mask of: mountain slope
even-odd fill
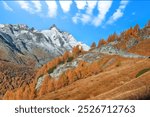
[[[148,76],[150,76],[150,72],[147,73],[147,76],[146,78],[139,78],[135,78],[135,76],[140,70],[145,68],[150,67],[150,61],[147,59],[142,60],[140,59],[136,59],[134,60],[126,58],[126,59],[118,57],[112,57],[118,60],[115,61],[121,61],[121,65],[119,66],[113,65],[113,64],[103,70],[103,72],[96,74],[98,75],[93,75],[90,77],[84,78],[73,83],[72,84],[55,91],[48,93],[42,96],[37,98],[38,99],[80,99],[124,99],[140,99],[144,98],[144,95],[138,98],[132,97],[134,98],[124,98],[124,96],[117,98],[113,97],[114,94],[115,96],[115,92],[117,93],[116,96],[118,96],[124,93],[126,90],[130,91],[134,88],[132,87],[138,88],[142,87],[143,86],[150,86],[149,78]],[[148,93],[149,96],[150,92],[150,90]],[[142,79],[144,80],[141,82]],[[132,91],[130,94],[131,95]],[[138,85],[137,83],[138,81]],[[120,88],[121,86],[121,90]]]
[[[133,79],[135,79],[136,74],[141,70],[145,68],[150,68],[149,59],[150,53],[149,49],[150,36],[149,38],[150,31],[150,27],[146,26],[142,29],[141,29],[136,25],[135,27],[123,32],[120,36],[115,34],[109,37],[107,42],[96,48],[90,48],[92,49],[88,52],[80,55],[71,62],[66,63],[62,65],[58,65],[53,71],[53,72],[49,74],[52,78],[56,78],[57,82],[62,83],[62,85],[58,84],[60,89],[61,90],[57,90],[57,86],[53,86],[56,88],[56,92],[54,91],[53,91],[42,96],[37,98],[38,99],[91,99],[96,99],[94,97],[97,96],[91,93],[94,92],[98,94],[96,95],[100,95],[103,93],[98,91],[99,87],[104,93],[116,87],[117,89],[120,85],[122,87],[127,86],[128,88],[128,85],[124,85],[125,82],[125,84],[129,81]],[[91,86],[90,83],[91,79],[97,83],[103,84],[107,86],[98,86],[97,84],[91,83]],[[79,91],[79,97],[78,94],[72,94],[71,89],[72,86],[75,86],[73,91]],[[95,78],[98,74],[102,76],[97,79],[96,81]],[[136,99],[143,99],[145,98],[144,94],[142,98],[142,96]],[[116,98],[107,97],[107,99],[114,99]],[[117,86],[117,82],[122,82],[122,83],[118,85]],[[147,79],[150,75],[148,72],[147,74]],[[66,95],[62,92],[70,92],[66,94]],[[90,95],[94,95],[93,98],[90,97]],[[126,99],[126,98],[122,97],[119,98],[122,99]],[[85,86],[89,87],[86,90]],[[87,90],[92,91],[90,92],[86,92]],[[148,97],[150,92],[149,91],[147,95]],[[44,77],[42,77],[43,79],[43,84],[44,82]],[[135,82],[141,82],[136,80],[135,80]],[[111,87],[111,81],[113,85]],[[115,71],[119,70],[117,73]],[[72,83],[70,84],[73,80],[73,85]],[[130,97],[127,98],[127,99],[130,99]],[[104,81],[100,80],[104,79]],[[108,86],[110,83],[110,87]],[[102,99],[100,98],[96,98],[98,99]],[[123,84],[122,79],[124,82]],[[75,83],[80,82],[77,84]],[[121,94],[120,92],[118,95]],[[135,93],[138,95],[140,94]],[[84,79],[86,80],[81,80]]]
[[[76,41],[74,37],[70,34],[66,32],[61,31],[54,25],[48,30],[46,30],[38,31],[33,28],[29,28],[28,26],[24,25],[10,25],[4,24],[6,25],[1,24],[0,27],[0,52],[2,53],[0,57],[0,59],[14,62],[20,64],[26,64],[31,65],[32,62],[33,66],[35,64],[36,66],[40,66],[52,59],[63,54],[65,51],[69,51],[72,50],[73,47],[77,45],[80,45],[84,48],[82,49],[88,50],[89,48],[87,45],[83,44],[80,42]]]
[[[119,35],[116,34],[110,35],[106,41],[102,40],[101,39],[97,47],[93,43],[89,51],[84,51],[80,45],[73,47],[72,51],[66,52],[62,55],[53,59],[45,64],[37,70],[34,78],[32,83],[20,87],[14,90],[7,91],[2,99],[150,99],[150,89],[149,91],[150,84],[149,80],[150,76],[150,53],[149,49],[150,31],[150,24],[143,27],[145,28],[140,29],[138,25],[123,32]],[[41,32],[46,35],[48,31]],[[58,40],[52,40],[60,44]]]

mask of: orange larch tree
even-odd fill
[[[70,52],[66,51],[63,55],[64,62],[65,61],[67,61],[70,55]]]
[[[43,81],[38,94],[40,96],[45,95],[43,94],[47,93],[48,89],[48,86],[49,78],[47,74],[46,77],[44,79],[44,81]]]
[[[77,57],[81,52],[82,54],[82,50],[83,51],[81,46],[80,45],[76,45],[78,46],[73,47],[72,52],[74,58]]]
[[[114,34],[110,35],[107,40],[107,42],[113,42],[113,41],[117,40],[118,36],[115,32]]]
[[[8,90],[3,97],[3,100],[14,100],[15,98],[15,94],[12,90]]]
[[[100,39],[97,47],[99,48],[103,45],[107,44],[107,42],[103,39],[101,39],[101,41]]]
[[[91,45],[91,49],[95,49],[96,47],[96,43],[94,41]]]
[[[24,87],[20,87],[20,89],[19,87],[15,93],[15,96],[17,100],[22,100],[23,98]]]
[[[68,78],[69,84],[70,84],[77,80],[77,77],[75,72],[73,71],[75,70],[68,70],[66,73],[66,74]]]

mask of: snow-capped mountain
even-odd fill
[[[88,50],[89,48],[87,45],[77,41],[72,35],[66,32],[61,31],[54,25],[49,28],[51,29],[39,31],[34,29],[35,28],[30,28],[26,25],[20,24],[16,25],[4,24],[0,24],[0,59],[3,60],[8,61],[12,61],[18,63],[28,63],[30,64],[35,62],[36,65],[41,65],[54,58],[58,56],[63,54],[64,52],[68,50],[69,52],[74,46],[79,45],[81,45],[82,46],[84,50]]]

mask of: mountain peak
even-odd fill
[[[50,29],[54,28],[58,30],[57,26],[54,24],[48,29],[52,30]]]

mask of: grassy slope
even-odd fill
[[[148,40],[144,40],[142,41],[138,44],[130,49],[129,52],[142,55],[149,56],[150,56],[150,39],[146,39]]]
[[[37,98],[38,99],[141,99],[147,96],[143,95],[146,94],[148,94],[144,92],[147,91],[147,86],[150,85],[150,79],[149,81],[150,76],[150,72],[146,72],[148,73],[142,75],[141,78],[135,78],[136,75],[140,70],[150,66],[150,60],[148,59],[128,59],[117,57],[116,56],[117,61],[110,66],[106,68],[105,68],[103,72],[91,77],[87,77],[89,78],[79,80],[70,85],[60,89]],[[121,60],[121,65],[119,66],[114,65],[120,60]],[[132,98],[132,95],[134,96],[134,92],[138,97],[136,97]],[[129,92],[133,93],[130,97]],[[144,93],[144,94],[140,96],[141,92]],[[144,84],[147,83],[147,85]]]

